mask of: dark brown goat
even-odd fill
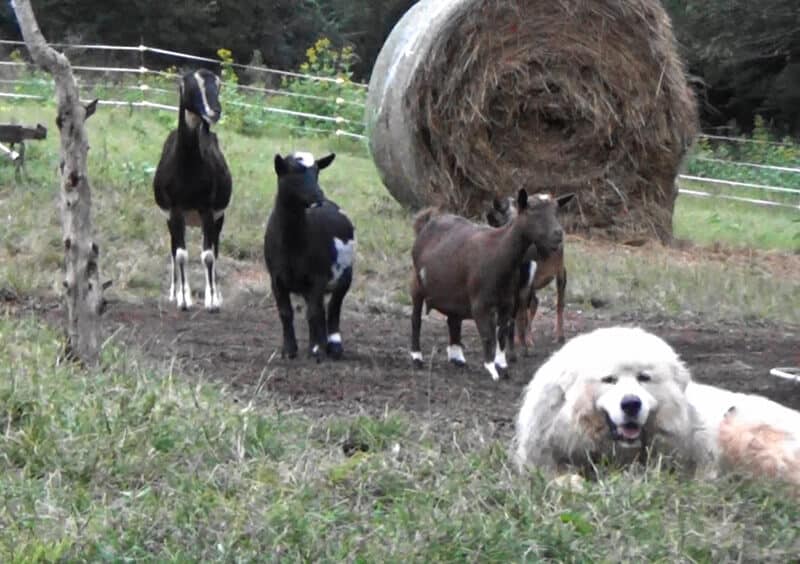
[[[536,291],[547,286],[556,279],[557,299],[555,333],[559,342],[564,342],[563,317],[565,292],[567,281],[567,272],[564,263],[564,252],[563,245],[554,252],[548,254],[535,246],[531,246],[526,252],[520,266],[519,285],[517,293],[517,306],[515,315],[516,331],[513,320],[509,325],[510,348],[513,352],[514,341],[527,351],[528,347],[533,346],[532,323],[537,311],[539,302]],[[517,204],[513,198],[494,199],[492,208],[486,214],[487,222],[494,227],[501,227],[510,223],[517,215]],[[555,201],[559,209],[569,203],[575,197],[572,193],[554,198],[550,194],[542,193],[531,196],[529,205],[533,204],[532,200]]]
[[[517,212],[510,222],[499,228],[476,224],[466,219],[429,208],[420,212],[414,220],[415,241],[412,249],[413,271],[411,294],[413,306],[411,348],[412,359],[418,367],[423,363],[420,342],[421,315],[424,303],[428,310],[435,309],[447,316],[450,340],[448,359],[456,365],[465,364],[461,340],[461,324],[464,319],[474,319],[483,345],[484,366],[495,381],[508,369],[505,354],[507,332],[515,305],[516,289],[519,284],[519,268],[525,253],[532,245],[550,255],[562,247],[563,232],[556,215],[557,205],[554,200],[529,199],[526,190],[520,190],[517,199]]]

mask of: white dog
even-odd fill
[[[639,328],[612,327],[600,329],[573,338],[540,367],[527,387],[517,421],[514,458],[520,469],[530,466],[561,472],[570,468],[589,471],[603,461],[625,465],[648,456],[659,455],[688,471],[712,476],[722,469],[778,478],[800,485],[800,413],[759,396],[735,393],[711,386],[691,382],[689,372],[675,351],[662,339]]]

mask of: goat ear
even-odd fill
[[[574,192],[561,195],[557,199],[557,201],[559,208],[563,208],[572,201],[575,196]]]
[[[330,153],[330,154],[317,160],[317,164],[319,171],[329,166],[333,161],[335,157],[335,153]]]
[[[519,211],[521,211],[528,208],[528,192],[524,189],[520,189],[518,193],[517,202],[517,206]]]
[[[279,154],[275,154],[274,161],[275,172],[279,176],[286,174],[288,171],[288,167],[284,158]]]

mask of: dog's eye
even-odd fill
[[[640,382],[648,382],[652,379],[650,375],[644,372],[640,372],[637,376],[637,380]]]
[[[617,378],[613,375],[609,375],[601,379],[601,382],[607,384],[613,384],[616,382]]]

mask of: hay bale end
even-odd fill
[[[370,150],[387,189],[402,204],[414,209],[433,204],[468,215],[479,215],[492,197],[510,195],[521,187],[535,191],[578,192],[578,204],[565,220],[568,229],[613,237],[656,236],[663,240],[671,239],[676,174],[697,129],[697,108],[677,52],[669,18],[657,0],[420,0],[395,26],[377,59],[370,82],[366,113]]]

